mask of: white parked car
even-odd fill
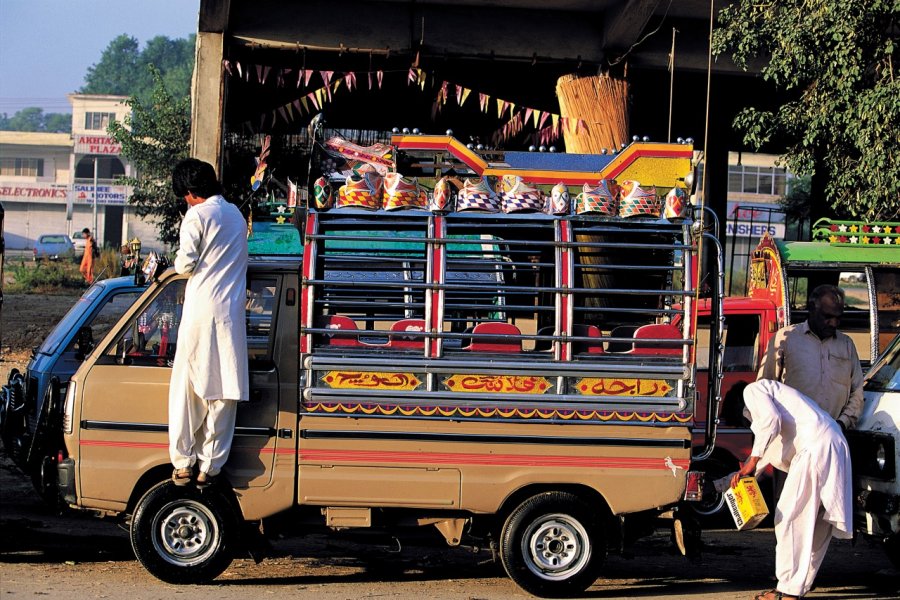
[[[848,432],[848,441],[850,445],[853,464],[855,511],[855,526],[858,534],[883,543],[888,555],[895,567],[900,568],[900,468],[900,370],[900,335],[898,335],[867,374],[865,385],[865,406],[855,431]]]
[[[77,231],[72,233],[70,237],[74,247],[76,257],[80,257],[83,256],[86,246],[86,239],[82,231]]]

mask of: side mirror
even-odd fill
[[[75,359],[81,361],[94,349],[94,344],[91,326],[85,325],[79,329],[75,339]]]

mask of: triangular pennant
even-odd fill
[[[508,106],[508,102],[501,99],[497,99],[498,114],[498,118],[502,118]]]
[[[296,87],[299,88],[305,76],[305,70],[303,69],[299,69],[298,71]]]
[[[310,92],[307,96],[317,111],[320,110],[318,99],[317,97],[317,93],[311,92]]]
[[[424,91],[424,89],[426,81],[426,74],[423,70],[418,70],[417,74],[418,78],[418,83],[421,90]]]
[[[298,115],[302,115],[304,111],[305,107],[305,98],[301,99],[295,99],[292,103],[294,107],[297,111]],[[303,105],[300,101],[304,101]]]
[[[517,106],[513,103],[509,103],[510,109],[510,114],[512,115],[515,111],[515,106]]]
[[[264,67],[261,65],[256,65],[255,69],[258,82],[263,83],[263,73]]]
[[[315,91],[315,95],[317,100],[320,107],[324,107],[326,97],[325,88],[320,88]]]
[[[533,113],[533,127],[536,129],[540,127],[539,123],[544,122],[541,120],[547,118],[543,116],[541,111],[535,109]]]
[[[547,119],[550,115],[552,113],[546,112],[544,112],[541,116],[539,121],[538,128],[543,128],[545,123]]]
[[[269,74],[272,68],[268,66],[264,66],[262,70],[261,79],[260,78],[260,83],[265,84],[266,81]]]
[[[295,117],[294,118],[293,109],[293,103],[288,103],[285,107],[287,111],[290,121],[293,121]]]
[[[350,72],[346,73],[344,79],[348,87],[348,91],[352,91],[353,88],[356,84],[356,76],[355,72]]]
[[[286,123],[289,122],[288,116],[284,106],[278,107],[278,112],[282,117]]]
[[[449,83],[447,81],[443,81],[440,89],[438,97],[442,104],[446,104],[447,100],[448,90]]]
[[[533,109],[531,108],[526,108],[525,110],[524,121],[527,122],[529,121],[533,113]]]
[[[382,88],[383,76],[384,74],[382,70],[378,70],[376,74],[377,82],[379,90]]]
[[[239,62],[235,62],[235,65],[239,78],[243,78],[243,75],[241,63],[238,61]]]
[[[459,104],[460,106],[464,105],[465,102],[471,92],[471,90],[467,88],[463,88],[463,89],[460,101],[459,99]]]
[[[232,66],[230,61],[226,59],[224,60],[223,61],[223,66],[225,70],[228,75],[232,75]]]
[[[313,70],[309,69],[311,70],[306,70],[305,69],[303,78],[304,80],[304,87],[308,87],[309,82],[313,73]]]
[[[560,116],[557,114],[551,114],[551,127],[556,131],[559,126],[559,122]]]
[[[479,104],[481,111],[486,113],[488,109],[489,96],[483,93],[479,93]]]
[[[371,71],[367,73],[368,86],[368,90],[372,90],[373,84],[372,77],[372,73]]]
[[[320,75],[322,78],[324,85],[327,86],[330,84],[331,79],[333,75],[333,71],[319,71]]]
[[[276,76],[276,86],[280,88],[281,87],[283,87],[283,83],[284,83],[283,79],[284,73],[283,69],[279,68],[275,70]]]
[[[461,85],[455,85],[455,93],[458,105],[461,105],[462,89],[463,89]]]
[[[415,82],[417,81],[417,76],[416,69],[412,68],[409,69],[408,78],[408,85],[410,85]]]

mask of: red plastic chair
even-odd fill
[[[668,344],[664,345],[660,342],[641,342],[642,339],[668,339],[679,340],[683,339],[680,331],[674,326],[670,324],[649,324],[638,327],[634,334],[635,341],[634,348],[630,353],[645,355],[649,354],[660,355],[681,355],[683,350],[682,345],[672,344]]]
[[[359,331],[356,324],[350,317],[335,315],[323,316],[319,325],[320,328],[343,331]],[[334,346],[361,346],[358,336],[345,335],[323,334],[323,338],[325,345]]]
[[[573,342],[573,353],[577,354],[586,352],[592,354],[596,353],[599,354],[604,353],[603,344],[601,337],[601,333],[598,327],[593,325],[587,325],[577,324],[573,326],[572,336],[598,338],[597,342],[591,341],[577,341]]]
[[[425,337],[416,334],[426,332],[426,325],[424,319],[402,319],[392,324],[389,335],[388,347],[392,348],[411,349],[424,349]]]
[[[463,350],[475,352],[517,353],[522,351],[521,332],[517,326],[503,322],[486,322],[475,325],[472,331],[473,337],[468,346],[463,347]],[[479,337],[489,335],[496,337]]]

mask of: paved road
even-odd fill
[[[0,451],[0,590],[3,599],[39,597],[78,600],[101,598],[154,599],[179,596],[193,600],[240,600],[281,597],[319,599],[389,598],[394,599],[503,600],[529,598],[510,581],[486,551],[475,554],[457,549],[410,546],[398,553],[383,545],[363,546],[338,538],[319,536],[273,540],[274,555],[258,565],[248,559],[239,559],[210,586],[175,586],[162,583],[148,575],[133,558],[127,533],[115,523],[79,514],[55,515],[39,502],[24,479]],[[583,597],[611,600],[629,598],[655,599],[688,598],[693,600],[746,599],[773,585],[774,537],[771,528],[741,533],[723,530],[704,532],[704,551],[699,561],[693,563],[675,554],[665,532],[637,542],[633,557],[610,556],[602,577]],[[811,598],[835,600],[839,598],[898,598],[900,578],[880,549],[865,543],[834,542]]]

